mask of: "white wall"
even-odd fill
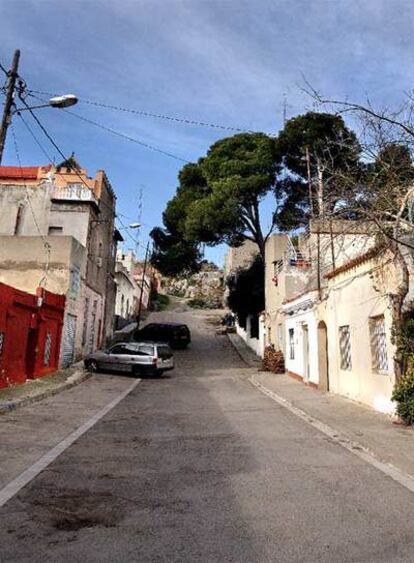
[[[285,347],[284,351],[285,357],[285,364],[286,370],[301,377],[305,382],[309,382],[318,385],[319,381],[318,348],[318,332],[317,327],[318,323],[316,306],[309,309],[299,311],[292,315],[286,315],[285,320],[285,336],[284,341]],[[305,346],[304,327],[307,326],[308,340],[309,347],[308,350],[309,372],[307,375],[307,370],[305,354]],[[289,329],[293,329],[294,333],[294,359],[290,358],[290,350]]]
[[[244,329],[238,325],[236,321],[236,330],[238,335],[245,341],[247,346],[253,350],[258,356],[263,357],[264,353],[265,343],[265,334],[266,336],[265,328],[264,315],[259,316],[259,338],[250,338],[250,328],[251,326],[250,317],[247,318],[246,325],[246,329]]]
[[[329,295],[326,307],[328,334],[329,368],[330,389],[334,392],[364,403],[380,411],[391,413],[395,409],[390,399],[394,383],[394,367],[393,363],[394,347],[391,341],[392,319],[389,300],[386,294],[378,291],[374,288],[370,273],[371,269],[376,265],[371,261],[337,276],[331,281]],[[388,372],[384,374],[375,372],[372,365],[371,340],[369,326],[370,317],[380,316],[384,315],[387,343]],[[350,326],[351,359],[352,365],[350,370],[341,369],[339,342],[339,327],[346,325]]]

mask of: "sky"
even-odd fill
[[[56,109],[39,109],[38,116],[66,156],[74,152],[77,160],[93,176],[98,168],[106,171],[118,198],[117,208],[124,225],[137,220],[140,189],[143,194],[142,228],[139,237],[144,245],[151,227],[161,224],[162,210],[177,188],[177,175],[185,161],[197,161],[213,142],[234,132],[101,108],[85,102],[92,101],[195,121],[277,134],[283,124],[284,98],[288,118],[313,109],[312,99],[303,91],[304,78],[326,96],[363,102],[368,98],[376,106],[393,106],[401,102],[405,91],[413,87],[414,65],[414,3],[410,0],[220,0],[150,0],[146,1],[108,0],[0,0],[0,62],[8,69],[15,49],[21,49],[20,74],[32,90],[55,93],[75,93],[81,101],[72,111],[179,158],[174,158],[119,137]],[[16,116],[14,126],[22,165],[47,164],[46,157]],[[13,139],[10,131],[3,160],[4,165],[18,165]],[[222,246],[206,250],[206,257],[221,264],[226,248]],[[35,134],[52,159],[62,159],[39,131]],[[269,215],[271,204],[266,201],[265,217]],[[126,236],[126,248],[135,244]]]

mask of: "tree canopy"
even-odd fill
[[[283,168],[277,183],[276,193],[281,204],[277,212],[277,223],[280,229],[287,230],[299,227],[306,223],[312,210],[318,215],[324,213],[324,207],[331,211],[338,200],[346,197],[351,185],[348,181],[351,172],[356,180],[360,171],[359,157],[361,150],[355,133],[347,128],[341,116],[325,113],[310,112],[290,119],[279,134],[276,143],[278,159],[283,162]],[[341,171],[346,171],[347,184],[341,183]],[[332,168],[337,172],[334,178],[332,175]]]
[[[216,245],[224,242],[233,246],[239,245],[246,239],[256,242],[260,252],[264,257],[264,247],[267,238],[273,230],[273,224],[268,232],[263,233],[260,215],[260,204],[266,194],[275,188],[276,176],[279,168],[276,156],[274,139],[262,133],[242,133],[216,142],[209,149],[206,156],[197,162],[185,165],[179,175],[179,184],[175,196],[168,202],[163,217],[166,236],[173,235],[190,244],[201,244]]]
[[[249,267],[238,271],[230,276],[226,281],[229,291],[227,303],[231,311],[235,313],[239,319],[244,320],[249,315],[256,315],[263,311],[265,306],[264,283],[264,262],[259,254]]]

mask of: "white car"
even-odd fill
[[[119,342],[104,350],[98,351],[87,356],[84,361],[85,368],[90,371],[109,370],[120,371],[132,373],[139,375],[156,375],[160,376],[165,371],[174,369],[174,360],[173,353],[168,344],[155,342]]]

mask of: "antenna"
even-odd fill
[[[143,198],[143,190],[142,185],[139,190],[138,201],[137,218],[137,222],[142,225]],[[138,256],[139,244],[140,232],[140,228],[138,228],[137,230],[136,237],[135,250],[135,254],[136,258]]]
[[[284,92],[283,97],[283,125],[286,125],[287,119],[287,96],[286,92]]]

